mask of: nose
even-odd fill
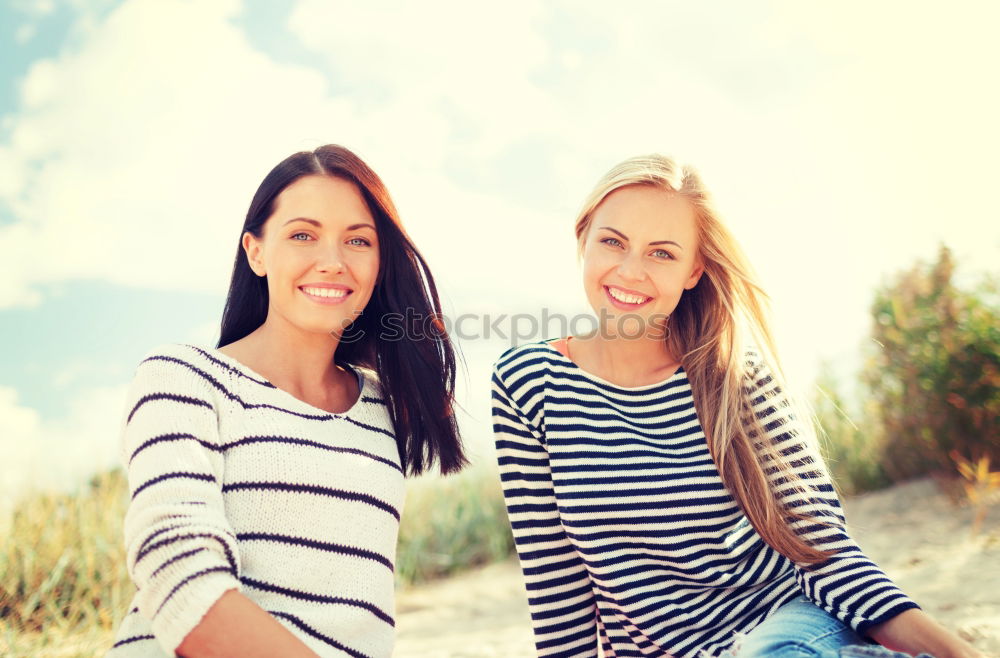
[[[645,268],[642,262],[640,253],[631,253],[624,256],[617,267],[618,274],[622,279],[639,281],[643,280],[646,276]]]
[[[343,256],[340,244],[334,244],[329,247],[322,250],[318,255],[315,267],[318,272],[331,273],[341,273],[345,269]]]

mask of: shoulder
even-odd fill
[[[207,349],[185,344],[162,344],[147,351],[136,367],[127,393],[124,423],[131,426],[134,419],[141,419],[143,423],[175,422],[177,414],[219,414],[222,402],[229,396],[224,372],[219,370],[225,363],[213,364],[212,355]]]
[[[794,391],[790,391],[778,365],[763,350],[749,349],[746,352],[744,378],[745,408],[753,414],[774,441],[783,442],[804,431],[811,432],[811,425],[808,421],[808,407],[802,406],[801,398]],[[807,423],[798,423],[799,418],[807,419]]]
[[[774,373],[769,359],[757,347],[751,346],[744,349],[744,357],[741,363],[744,388],[749,394],[757,394],[774,389],[780,390],[780,382]]]
[[[145,388],[153,387],[164,392],[216,392],[228,394],[229,381],[234,374],[241,374],[235,367],[228,363],[209,348],[196,345],[180,343],[165,343],[157,346],[146,352],[136,367],[132,387]]]
[[[526,374],[534,373],[546,369],[556,354],[546,341],[538,341],[513,347],[503,352],[495,362],[493,371],[495,377],[505,382],[517,379]]]
[[[204,366],[208,351],[193,345],[178,343],[166,343],[157,346],[147,351],[139,362],[136,368],[136,374],[153,373],[166,376],[177,375],[186,371],[192,371],[199,366]]]

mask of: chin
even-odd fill
[[[341,318],[329,318],[331,317],[319,318],[313,317],[303,321],[293,323],[297,329],[305,333],[311,334],[338,335],[344,331],[342,328],[345,319]]]

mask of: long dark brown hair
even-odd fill
[[[218,348],[247,336],[263,324],[268,314],[269,300],[266,277],[258,277],[250,267],[241,242],[246,231],[261,239],[265,222],[273,214],[275,198],[292,183],[307,175],[327,175],[354,183],[362,195],[375,222],[379,246],[380,266],[371,300],[343,336],[334,355],[338,364],[364,366],[377,372],[395,432],[401,463],[409,474],[420,474],[437,462],[442,473],[458,471],[466,462],[453,409],[456,368],[454,349],[440,320],[442,313],[434,279],[426,263],[401,226],[399,215],[382,180],[354,152],[337,145],[325,145],[313,151],[298,152],[283,160],[268,173],[254,195],[241,232],[222,321]],[[386,339],[386,318],[408,318],[409,325],[393,324],[398,330]]]

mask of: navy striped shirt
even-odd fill
[[[255,372],[217,350],[185,345],[168,345],[152,351],[138,367],[130,388],[122,426],[122,458],[127,467],[131,498],[125,524],[128,570],[138,588],[131,609],[121,626],[110,654],[114,658],[169,656],[224,592],[235,588],[267,611],[320,656],[388,657],[394,641],[394,556],[404,492],[404,480],[391,422],[374,376],[358,371],[361,396],[350,409],[337,415],[314,407],[271,384]]]
[[[859,548],[846,532],[840,504],[816,449],[802,439],[787,400],[758,356],[749,352],[745,390],[754,413],[762,420],[770,440],[790,457],[793,469],[809,484],[809,494],[778,487],[778,495],[797,510],[833,523],[792,522],[796,532],[834,555],[813,569],[798,566],[763,542],[728,492],[709,453],[683,367],[665,381],[641,387],[620,387],[587,373],[545,341],[510,349],[498,360],[493,375],[493,424],[505,499],[525,579],[539,656],[596,656],[599,642],[605,656],[717,656],[733,643],[734,633],[749,631],[785,603],[802,594],[859,632],[915,606]]]

